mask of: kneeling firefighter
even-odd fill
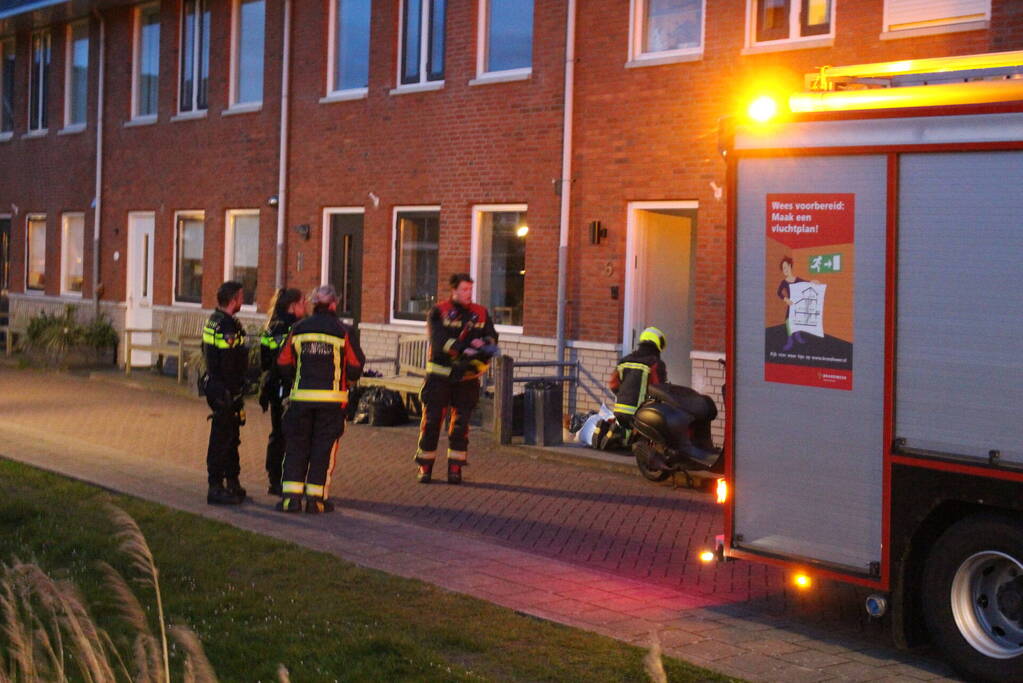
[[[294,324],[277,361],[285,377],[293,381],[288,406],[283,417],[286,451],[283,467],[282,498],[276,507],[281,512],[299,512],[304,494],[306,498],[306,513],[332,512],[334,508],[328,490],[338,442],[344,431],[349,382],[359,379],[366,359],[358,344],[350,335],[348,327],[336,317],[337,295],[333,287],[324,286],[315,290],[311,298],[314,314]]]
[[[627,430],[631,428],[633,417],[641,404],[646,400],[648,386],[667,383],[667,369],[660,356],[666,345],[665,335],[656,327],[651,326],[644,329],[639,336],[639,342],[635,350],[621,359],[609,378],[608,386],[615,393],[616,401],[613,411],[618,423]]]

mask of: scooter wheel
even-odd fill
[[[666,480],[671,476],[671,472],[664,470],[651,468],[648,463],[647,455],[645,451],[649,448],[646,444],[640,443],[636,443],[633,447],[633,452],[635,456],[638,469],[645,479],[654,482],[660,482]]]

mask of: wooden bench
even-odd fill
[[[429,341],[424,335],[406,335],[398,337],[394,357],[367,359],[367,365],[371,363],[393,362],[393,373],[382,377],[362,377],[359,381],[359,387],[380,386],[400,393],[408,410],[418,413],[422,411],[418,395],[426,378],[426,367],[429,355]]]
[[[28,317],[24,315],[12,315],[8,312],[0,314],[0,333],[4,335],[5,351],[5,356],[11,356],[14,350],[16,337],[24,337],[27,332],[28,321]]]
[[[184,369],[189,353],[198,351],[201,347],[202,331],[208,316],[201,312],[191,312],[183,314],[174,314],[165,319],[163,328],[125,328],[125,374],[130,376],[132,368],[132,351],[138,351],[151,353],[164,358],[173,357],[177,362],[177,382],[182,383],[184,376]],[[149,343],[136,340],[136,335],[151,334]]]

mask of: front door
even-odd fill
[[[154,251],[154,213],[137,212],[129,214],[128,236],[126,324],[127,328],[148,329],[153,327],[152,302]],[[131,358],[126,359],[126,363],[137,365],[148,365],[152,363],[149,352],[134,351]],[[136,334],[132,339],[141,344],[151,343],[151,336],[146,334]]]
[[[362,249],[364,214],[360,212],[333,213],[329,214],[326,274],[326,282],[334,286],[338,294],[339,302],[337,311],[339,316],[355,328],[358,324],[361,316],[361,295]]]

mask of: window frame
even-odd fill
[[[322,100],[326,101],[360,99],[368,96],[368,82],[369,74],[367,74],[367,86],[356,88],[335,88],[334,84],[337,76],[338,24],[339,19],[337,11],[338,0],[329,0],[327,70],[326,77],[326,95]],[[372,35],[367,52],[367,61],[369,61],[372,47]],[[370,22],[372,27],[372,0],[369,0],[370,6]]]
[[[244,0],[231,0],[231,16],[229,90],[229,111],[249,111],[261,109],[265,97],[266,65],[266,41],[267,25],[266,0],[251,0],[263,3],[263,22],[262,53],[260,57],[260,97],[256,100],[239,100],[239,83],[241,76],[241,53],[242,45],[239,39],[241,31],[241,6]]]
[[[389,323],[422,327],[426,325],[428,314],[421,320],[412,318],[404,318],[395,316],[395,298],[397,294],[398,284],[397,279],[399,266],[398,261],[398,216],[402,213],[415,213],[436,212],[438,220],[438,278],[440,277],[439,272],[440,237],[441,232],[439,227],[441,214],[441,205],[408,205],[393,207],[391,223],[392,231],[390,250],[392,256],[391,263],[390,290],[388,300],[388,319]],[[439,287],[439,280],[435,287]]]
[[[419,71],[417,80],[404,82],[404,71],[406,36],[405,16],[409,0],[401,0],[399,7],[397,75],[396,73],[396,91],[407,91],[439,89],[444,87],[447,67],[446,59],[447,41],[446,31],[447,11],[447,0],[421,0],[422,6],[420,19],[419,52]],[[444,20],[441,27],[443,32],[442,61],[443,65],[441,78],[430,80],[430,47],[434,24],[430,15],[435,2],[444,1]]]
[[[479,300],[478,295],[478,284],[481,280],[480,265],[481,232],[483,215],[489,213],[510,213],[515,212],[528,214],[528,203],[518,204],[481,204],[472,206],[472,215],[470,267],[470,275],[476,284],[474,288],[474,300],[487,307],[492,316],[494,312],[490,306]],[[524,325],[495,324],[495,328],[499,333],[524,334]],[[523,301],[523,314],[525,311],[525,306]]]
[[[63,132],[73,132],[82,130],[86,127],[88,120],[88,102],[91,37],[89,29],[89,21],[85,19],[67,23],[65,31],[65,52],[64,97],[63,115],[64,123]],[[86,80],[83,94],[85,110],[82,121],[72,121],[74,106],[73,98],[74,94],[74,29],[85,26],[86,57],[85,68]]]
[[[205,102],[200,105],[199,87],[203,54],[201,40],[203,33],[199,19],[204,14],[208,14],[210,19],[208,26],[212,27],[212,12],[209,6],[209,0],[191,0],[195,3],[197,20],[193,27],[194,41],[192,52],[192,91],[188,109],[183,108],[183,95],[185,72],[185,58],[184,49],[186,41],[185,19],[186,15],[186,4],[189,0],[184,0],[181,4],[179,19],[178,72],[177,87],[178,117],[204,117],[209,107],[209,67],[212,37],[212,28],[208,29],[205,55],[207,71],[207,90],[205,94]]]
[[[25,220],[25,251],[24,284],[24,293],[31,295],[45,295],[47,268],[46,247],[48,227],[47,215],[44,213],[27,213]],[[29,276],[32,256],[30,231],[32,222],[42,222],[43,228],[43,287],[33,287],[29,285]]]
[[[258,311],[259,261],[260,243],[262,239],[262,224],[260,210],[256,209],[230,209],[225,212],[224,257],[224,281],[234,280],[235,255],[234,251],[236,227],[235,220],[239,217],[255,217],[257,221],[257,247],[256,251],[257,259],[256,265],[257,277],[256,289],[253,293],[253,304],[243,304],[241,310],[248,311]]]
[[[706,8],[707,0],[701,0],[701,13],[699,46],[694,48],[685,48],[652,52],[644,52],[643,45],[645,34],[645,24],[643,20],[648,0],[630,0],[628,66],[649,66],[668,63],[700,60],[704,54],[706,39]]]
[[[802,0],[790,0],[789,15],[789,37],[762,41],[756,41],[757,0],[747,0],[746,25],[746,49],[750,50],[767,49],[797,49],[801,47],[818,47],[831,44],[834,40],[836,33],[836,20],[838,0],[830,0],[829,32],[804,36],[799,35],[800,31],[800,16]]]
[[[50,76],[49,72],[52,61],[52,36],[49,29],[31,32],[29,49],[28,72],[29,72],[27,106],[28,119],[27,134],[31,136],[38,135],[46,135],[49,123],[47,110],[49,103],[48,93]],[[45,38],[46,62],[40,62],[39,74],[36,74],[35,61],[35,42],[38,37]],[[32,115],[32,93],[33,85],[38,79],[42,80],[39,86],[39,121],[34,121]]]
[[[983,17],[965,18],[924,19],[917,22],[910,22],[915,25],[898,24],[906,28],[892,28],[890,23],[891,5],[893,0],[883,0],[881,39],[899,38],[974,30],[984,28],[990,25],[991,15],[991,0],[986,0],[986,10]]]
[[[206,244],[205,236],[206,220],[204,210],[180,210],[174,212],[174,220],[172,234],[172,284],[171,297],[172,305],[177,306],[202,308],[202,292],[200,287],[199,302],[178,299],[178,246],[179,238],[178,231],[181,219],[194,218],[201,219],[203,226],[203,255],[200,260],[205,266]]]
[[[141,122],[156,121],[159,111],[160,45],[163,31],[161,8],[160,2],[152,2],[138,5],[133,8],[132,80],[131,102],[130,107],[131,120],[135,122]],[[158,21],[159,32],[156,49],[157,55],[157,82],[156,86],[157,94],[155,110],[151,113],[140,114],[139,104],[141,93],[141,72],[143,13],[155,8]]]
[[[14,78],[17,69],[16,58],[16,41],[14,36],[6,36],[0,39],[0,140],[10,139],[13,135],[15,120],[15,85]],[[9,53],[14,64],[11,75],[10,84],[4,77],[6,70],[6,61]],[[8,118],[3,112],[4,101],[7,94],[10,94],[9,126],[5,127]]]
[[[78,211],[62,212],[61,219],[61,246],[60,269],[60,296],[81,298],[83,296],[85,271],[84,267],[85,245],[85,213]],[[68,288],[69,279],[68,238],[69,219],[77,218],[81,220],[82,234],[81,248],[82,258],[82,288],[77,291]]]
[[[489,32],[490,24],[489,20],[490,8],[493,0],[478,0],[476,77],[475,82],[490,80],[516,80],[529,78],[532,74],[533,52],[535,45],[535,32],[531,31],[530,40],[530,66],[496,70],[488,70],[487,65],[489,54],[490,39]],[[531,0],[533,4],[533,20],[535,29],[536,15],[536,0]]]

